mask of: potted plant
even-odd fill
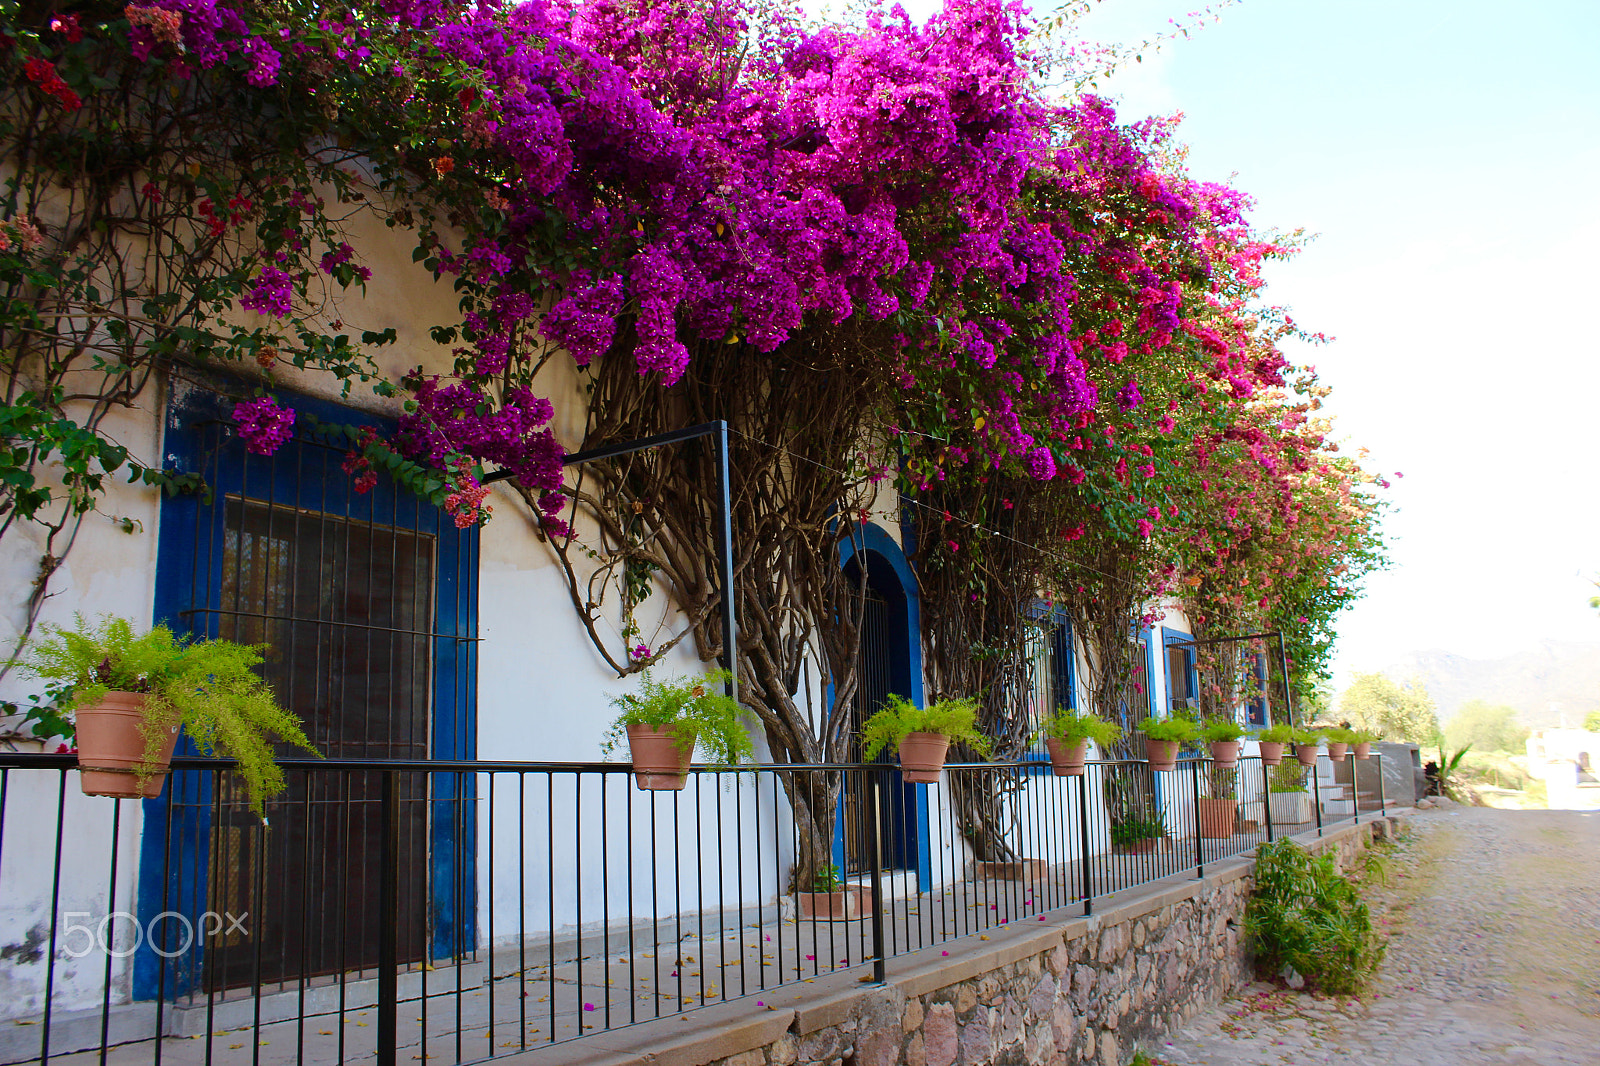
[[[162,624],[138,635],[129,621],[112,615],[91,623],[79,614],[73,628],[46,626],[22,665],[30,674],[63,686],[59,707],[74,712],[81,785],[85,794],[129,798],[158,796],[163,787],[179,731],[186,730],[199,752],[234,759],[251,807],[263,817],[266,802],[282,791],[286,783],[272,751],[276,740],[312,750],[298,718],[278,705],[270,688],[254,670],[262,663],[261,646],[242,645],[225,640],[180,638]]]
[[[831,920],[842,920],[863,917],[870,913],[872,904],[872,890],[868,887],[850,885],[844,882],[834,864],[826,863],[818,867],[814,873],[810,891],[799,891],[795,893],[801,917]]]
[[[863,759],[870,761],[887,747],[897,750],[904,779],[914,783],[935,783],[939,780],[950,743],[964,743],[982,757],[987,759],[992,749],[990,740],[976,729],[977,702],[969,698],[938,701],[921,708],[902,696],[890,693],[885,706],[864,721],[860,735]]]
[[[1262,762],[1268,766],[1277,766],[1282,760],[1286,746],[1293,738],[1293,728],[1287,725],[1281,724],[1261,730],[1257,736],[1258,745]]]
[[[1282,763],[1270,771],[1268,784],[1270,811],[1274,824],[1302,823],[1310,820],[1310,797],[1305,788],[1303,766],[1297,761]]]
[[[1354,733],[1353,749],[1356,758],[1364,760],[1370,758],[1372,744],[1382,739],[1379,733],[1357,729]]]
[[[1323,736],[1319,732],[1303,729],[1295,729],[1291,735],[1297,761],[1303,766],[1315,766]]]
[[[1357,735],[1354,730],[1342,727],[1332,727],[1325,731],[1327,755],[1335,762],[1343,761],[1350,747],[1354,744]]]
[[[685,787],[689,765],[696,746],[707,755],[709,763],[731,766],[754,754],[752,740],[741,721],[742,707],[718,688],[732,677],[727,670],[714,670],[700,676],[687,675],[662,682],[655,681],[646,670],[641,676],[641,693],[620,695],[610,703],[621,712],[611,725],[602,742],[602,750],[610,756],[625,737],[631,756],[635,784],[639,790],[680,790]]]
[[[1138,723],[1136,728],[1145,734],[1146,755],[1151,771],[1169,771],[1175,769],[1177,753],[1180,747],[1193,741],[1198,733],[1194,721],[1184,717],[1174,716],[1166,718],[1147,718]]]
[[[1053,771],[1055,776],[1081,776],[1086,762],[1087,746],[1091,740],[1103,750],[1123,737],[1122,727],[1092,714],[1077,714],[1063,707],[1044,722],[1043,729]]]
[[[1238,771],[1235,766],[1224,766],[1219,762],[1214,764],[1209,775],[1209,796],[1198,799],[1197,823],[1201,837],[1211,839],[1228,839],[1234,834],[1237,816],[1237,803],[1235,798],[1235,788]]]
[[[1207,742],[1212,757],[1218,769],[1232,769],[1237,763],[1241,738],[1245,731],[1233,718],[1218,716],[1205,721],[1200,730],[1200,737]]]
[[[1146,807],[1112,822],[1110,829],[1110,838],[1114,849],[1127,854],[1141,854],[1153,851],[1159,841],[1166,833],[1164,814],[1160,811]]]

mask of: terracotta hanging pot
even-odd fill
[[[1170,771],[1176,769],[1176,760],[1180,745],[1177,740],[1156,740],[1146,736],[1145,741],[1147,761],[1152,771]]]
[[[1086,763],[1088,739],[1070,742],[1051,737],[1047,737],[1045,741],[1049,754],[1054,775],[1059,777],[1082,776]]]
[[[1235,769],[1238,760],[1240,745],[1238,739],[1229,741],[1209,741],[1209,749],[1217,769]]]
[[[1319,750],[1318,745],[1314,744],[1294,744],[1296,758],[1302,766],[1312,767],[1316,764]]]
[[[1329,758],[1335,762],[1343,761],[1349,748],[1348,743],[1340,742],[1328,741],[1326,747]]]
[[[686,738],[688,742],[680,746],[679,727],[670,725],[658,728],[647,725],[627,724],[626,729],[632,759],[635,785],[639,790],[682,790],[686,784],[688,769],[692,760],[694,733],[689,731]]]
[[[80,707],[75,714],[81,789],[87,795],[126,798],[153,798],[159,795],[165,783],[180,726],[175,719],[169,726],[156,760],[148,763],[144,759],[146,743],[143,727],[146,717],[146,694],[112,690],[97,705]]]
[[[1371,750],[1371,742],[1359,742],[1352,747],[1356,758],[1364,760],[1370,758]]]
[[[943,769],[950,742],[948,737],[942,734],[923,732],[911,732],[899,742],[898,751],[902,773],[905,781],[913,783],[938,783]]]
[[[1282,742],[1275,742],[1259,741],[1259,750],[1262,761],[1266,766],[1278,766],[1282,761],[1286,745]]]
[[[1201,798],[1198,802],[1197,815],[1201,837],[1209,839],[1227,839],[1234,835],[1237,812],[1237,806],[1234,800],[1225,798]]]

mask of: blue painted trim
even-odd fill
[[[1145,677],[1146,697],[1150,717],[1166,717],[1161,708],[1161,703],[1156,694],[1156,676],[1154,652],[1154,635],[1150,626],[1140,630],[1140,639],[1144,642],[1145,658]]]
[[[892,689],[921,707],[925,701],[921,642],[920,597],[916,575],[899,544],[877,524],[859,525],[855,536],[841,540],[839,565],[844,568],[859,554],[869,556],[867,571],[869,585],[887,600],[895,619],[905,654],[897,660],[897,674],[892,680]],[[932,890],[932,855],[931,824],[927,786],[901,782],[897,771],[888,798],[894,820],[905,829],[898,843],[898,854],[885,856],[886,863],[917,871],[919,891]],[[843,864],[843,817],[836,820],[835,848],[836,862]],[[831,707],[833,696],[830,684],[826,697]],[[886,581],[885,565],[893,581]]]
[[[1164,626],[1161,626],[1163,653],[1174,645],[1179,645],[1185,660],[1185,672],[1188,691],[1198,697],[1197,657],[1192,642],[1193,638],[1192,634]],[[1167,706],[1170,711],[1172,696],[1170,682],[1167,687]],[[1163,663],[1165,667],[1166,657],[1164,653]]]
[[[458,624],[462,636],[476,636],[478,531],[458,531],[439,511],[382,478],[369,494],[353,494],[348,478],[310,487],[298,485],[298,463],[289,461],[303,445],[294,440],[283,447],[267,481],[247,481],[243,452],[231,435],[213,450],[195,423],[230,420],[233,400],[197,387],[167,407],[163,428],[163,456],[178,471],[200,473],[214,489],[309,506],[361,520],[379,513],[395,515],[396,524],[436,534],[436,632],[448,632],[441,623]],[[146,930],[163,909],[194,916],[207,909],[212,775],[206,771],[173,772],[161,797],[144,801],[136,907]],[[221,494],[208,506],[196,495],[163,496],[160,509],[152,619],[182,633],[216,636],[218,615],[183,616],[190,608],[219,606],[225,514]],[[430,830],[436,958],[442,946],[458,939],[468,950],[476,943],[476,858],[475,777],[467,774],[458,789],[455,775],[440,774],[433,787],[436,798]],[[435,642],[435,707],[453,706],[455,715],[434,714],[433,754],[444,759],[475,756],[475,644],[440,638]],[[172,998],[196,990],[203,970],[203,944],[198,938],[187,953],[164,963],[154,948],[172,951],[183,944],[181,922],[160,922],[161,939],[146,937],[134,957],[133,999]],[[284,393],[285,404],[324,422],[372,426],[387,435],[394,422],[313,397]],[[177,754],[196,755],[192,742],[183,736]],[[199,560],[210,560],[210,573],[196,573]],[[247,387],[219,376],[220,387]]]

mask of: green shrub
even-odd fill
[[[1292,744],[1298,745],[1319,745],[1325,737],[1322,733],[1308,729],[1296,728],[1291,731]]]
[[[1163,813],[1157,810],[1150,810],[1143,813],[1128,816],[1119,821],[1114,821],[1110,827],[1110,838],[1113,845],[1129,845],[1143,840],[1160,838],[1167,833]]]
[[[1337,872],[1331,852],[1315,858],[1293,840],[1281,840],[1259,847],[1255,877],[1255,887],[1246,911],[1245,928],[1261,974],[1276,977],[1286,965],[1305,978],[1310,988],[1336,995],[1354,995],[1363,989],[1383,959],[1385,944],[1373,930],[1369,912],[1351,881]]]
[[[1258,741],[1262,742],[1287,744],[1292,741],[1294,734],[1293,728],[1285,724],[1279,724],[1261,730],[1257,736]]]
[[[939,701],[920,708],[909,700],[896,694],[889,694],[885,706],[864,721],[861,732],[862,755],[865,760],[872,760],[887,747],[898,751],[899,743],[912,732],[938,733],[949,738],[953,744],[961,742],[985,759],[992,752],[992,741],[976,729],[977,703],[970,698]]]
[[[1308,769],[1293,759],[1287,759],[1281,763],[1269,769],[1268,792],[1279,793],[1302,792],[1306,791],[1305,776]]]

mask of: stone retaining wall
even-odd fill
[[[1118,1066],[1251,978],[1241,927],[1254,859],[1241,856],[1207,869],[1204,879],[1175,877],[1097,901],[1096,915],[1008,926],[890,961],[887,985],[866,985],[854,974],[835,974],[765,994],[758,1007],[748,999],[696,1011],[676,1019],[603,1034],[515,1059],[530,1064],[584,1063],[592,1066],[1070,1066],[1081,1063]],[[1334,850],[1341,868],[1349,868],[1373,837],[1390,835],[1393,821],[1381,819],[1302,840],[1312,851]]]

